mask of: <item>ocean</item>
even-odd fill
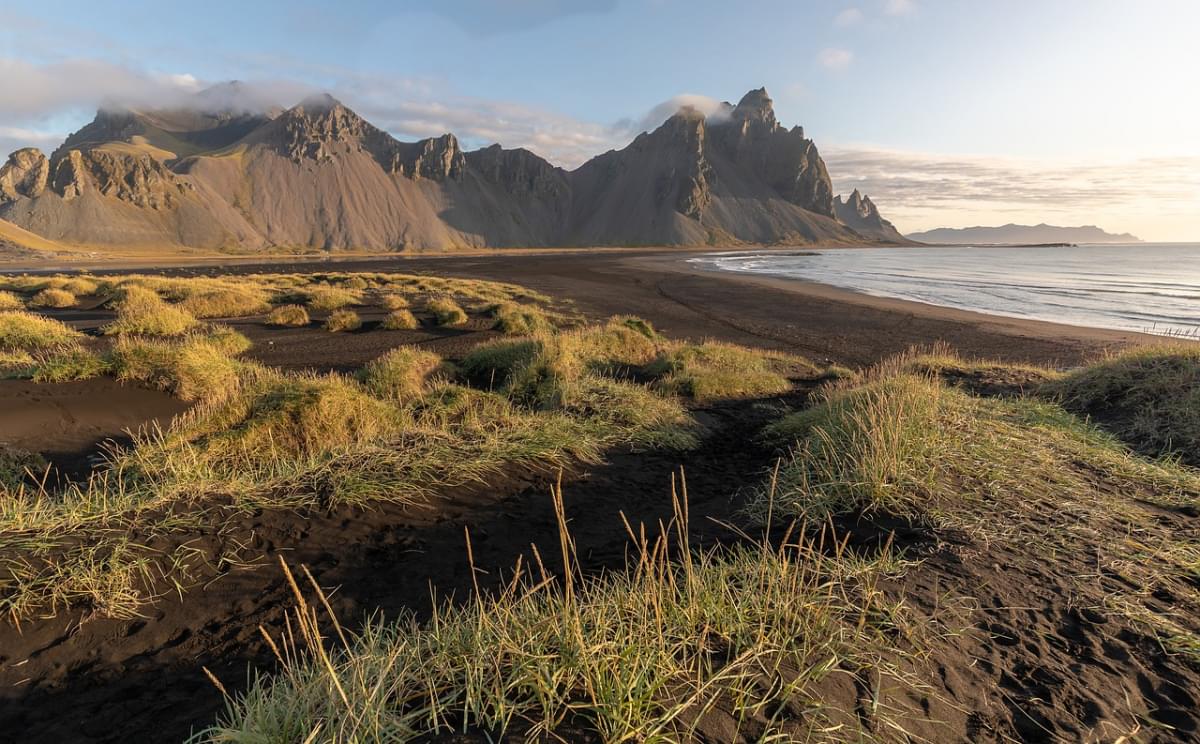
[[[835,249],[799,248],[790,252],[743,251],[707,254],[690,262],[719,270],[802,279],[850,289],[869,294],[1012,317],[1043,320],[1076,325],[1195,337],[1200,336],[1200,244],[1138,244],[1080,245],[1076,247],[1005,247],[939,246]]]

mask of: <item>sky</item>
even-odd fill
[[[118,3],[0,0],[0,151],[31,145],[50,151],[107,101],[146,107],[185,96],[216,82],[239,79],[286,107],[312,92],[327,91],[402,140],[453,132],[468,146],[526,147],[569,168],[658,124],[681,103],[734,102],[752,88],[766,86],[783,125],[801,124],[818,145],[839,193],[861,188],[902,231],[1009,223],[1094,224],[1154,241],[1200,240],[1200,0],[849,0],[724,0],[418,0],[315,2],[205,0],[204,4],[133,0]]]

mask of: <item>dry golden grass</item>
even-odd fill
[[[402,295],[394,293],[388,293],[380,296],[379,301],[380,306],[389,311],[394,311],[406,309],[410,308],[410,301]]]
[[[212,289],[196,293],[184,298],[178,306],[200,319],[246,317],[267,313],[271,309],[267,292],[254,288],[230,287]]]
[[[289,304],[276,307],[267,315],[266,324],[279,327],[300,327],[309,325],[310,317],[307,311],[302,305]]]
[[[333,332],[357,331],[362,326],[362,322],[359,316],[355,311],[346,309],[340,309],[332,312],[327,318],[324,324],[324,328],[328,331]]]
[[[370,362],[361,372],[360,377],[367,390],[373,395],[382,399],[409,400],[418,398],[426,388],[430,378],[443,364],[441,357],[434,353],[406,346],[401,346]]]
[[[10,291],[0,290],[0,312],[13,311],[25,310],[25,305],[20,296]]]
[[[102,328],[103,334],[112,335],[179,336],[197,327],[198,323],[197,319],[184,309],[167,303],[153,290],[137,285],[128,285],[122,291],[122,298],[116,303],[117,318]]]
[[[404,309],[398,309],[390,312],[382,321],[380,327],[385,330],[410,330],[418,328],[420,324],[417,319],[410,310]]]
[[[459,304],[449,297],[435,297],[426,302],[425,310],[433,315],[438,326],[455,326],[465,324],[468,320],[468,316]]]
[[[18,311],[0,312],[0,351],[14,352],[46,350],[66,345],[76,344],[82,338],[82,334],[61,322],[31,313]]]
[[[73,307],[76,303],[76,299],[75,295],[64,289],[48,288],[40,291],[33,295],[29,302],[31,307],[62,308]]]

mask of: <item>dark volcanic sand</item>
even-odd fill
[[[291,598],[276,564],[279,556],[310,567],[320,584],[333,589],[334,609],[351,624],[365,613],[428,612],[431,584],[442,595],[466,596],[472,582],[464,548],[463,528],[469,526],[481,582],[492,587],[535,542],[543,556],[557,555],[557,530],[547,494],[554,474],[514,470],[475,487],[444,494],[427,507],[299,513],[265,512],[239,518],[227,531],[178,537],[212,558],[237,546],[255,568],[201,569],[197,588],[180,597],[167,593],[138,620],[94,619],[79,611],[0,630],[0,741],[177,741],[213,720],[223,702],[200,668],[209,667],[230,689],[242,689],[252,668],[271,669],[271,658],[257,630],[260,624],[277,633]],[[932,612],[950,597],[969,596],[979,599],[966,633],[932,640],[924,679],[941,682],[936,690],[904,698],[919,713],[910,730],[930,741],[1042,741],[1111,740],[1121,733],[1103,724],[1142,718],[1142,741],[1197,741],[1199,674],[1182,660],[1166,656],[1149,637],[1124,623],[1075,608],[1102,601],[1105,584],[1097,581],[1095,596],[1069,596],[1069,577],[1094,573],[1088,556],[1045,556],[1019,545],[977,545],[968,536],[938,535],[900,523],[843,523],[865,550],[894,529],[899,542],[927,560],[885,591],[901,595],[916,612]],[[969,355],[1068,364],[1145,336],[984,317],[911,303],[877,300],[814,285],[693,272],[662,253],[508,255],[269,266],[266,271],[401,271],[509,280],[576,302],[576,309],[595,317],[627,312],[645,317],[670,336],[717,339],[778,348],[855,365],[867,364],[914,344],[945,340]],[[757,482],[779,454],[758,444],[755,433],[778,413],[778,404],[800,405],[804,390],[785,400],[727,402],[697,413],[713,434],[699,452],[613,455],[605,465],[582,468],[566,477],[566,506],[586,569],[620,566],[628,544],[620,512],[635,524],[670,517],[670,475],[683,465],[690,485],[692,524],[698,542],[733,539],[718,522],[736,518],[740,490]],[[249,356],[288,368],[352,369],[397,343],[417,343],[450,357],[491,334],[480,319],[466,329],[374,330],[370,312],[366,330],[332,335],[316,329],[267,329],[254,319],[231,322],[256,342]],[[849,709],[872,707],[871,690],[850,687],[831,693]],[[147,403],[104,426],[130,426],[164,411]],[[1195,528],[1187,515],[1159,515],[1179,530]],[[73,411],[91,410],[91,397],[74,398]],[[88,420],[98,429],[108,413],[103,405]],[[113,387],[92,398],[111,403],[120,386]],[[167,550],[175,542],[158,537],[150,547]],[[59,427],[47,426],[40,434],[47,443]],[[213,269],[185,269],[170,273],[222,273]],[[728,740],[714,729],[711,741]]]
[[[823,285],[791,280],[698,270],[685,262],[695,252],[656,250],[634,251],[586,251],[429,256],[261,264],[245,263],[152,269],[130,266],[117,269],[96,267],[99,274],[150,271],[175,275],[265,272],[384,271],[420,273],[515,282],[573,302],[577,309],[595,318],[627,313],[647,318],[669,335],[681,338],[711,338],[790,351],[853,366],[867,365],[913,346],[944,340],[967,356],[1067,365],[1096,357],[1106,349],[1163,340],[1143,334],[999,317],[906,301],[873,297]]]

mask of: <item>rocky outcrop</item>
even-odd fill
[[[834,210],[839,221],[865,237],[883,241],[901,243],[907,242],[890,222],[883,218],[876,205],[856,188],[844,202],[840,194],[834,201]]]
[[[0,169],[0,201],[13,201],[21,197],[32,198],[37,197],[46,190],[49,180],[50,168],[49,159],[37,148],[25,148],[16,151],[9,156],[8,160]]]
[[[103,111],[48,158],[35,150],[19,151],[0,170],[0,216],[44,237],[76,243],[144,243],[215,248],[305,247],[386,250],[495,246],[698,244],[860,242],[892,239],[891,226],[861,200],[840,220],[824,161],[801,127],[783,128],[765,89],[755,90],[711,116],[686,107],[622,149],[600,155],[573,171],[562,170],[527,150],[506,150],[497,145],[467,154],[453,134],[401,143],[330,96],[312,97],[283,112],[255,99],[243,87],[231,84],[202,94],[191,105],[155,111]]]

